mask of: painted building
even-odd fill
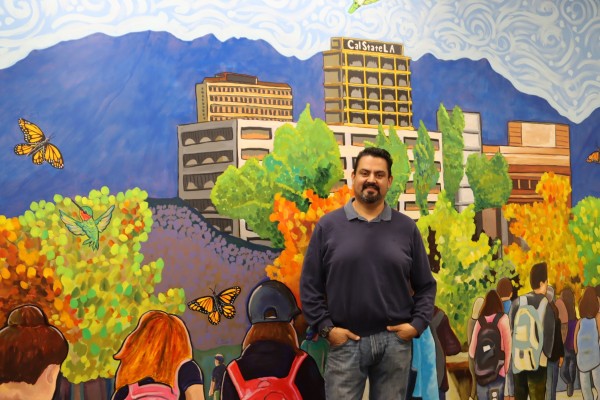
[[[571,179],[569,126],[564,124],[540,123],[535,122],[511,121],[508,125],[508,146],[483,145],[483,152],[490,158],[499,151],[505,158],[508,164],[508,171],[514,185],[507,203],[531,203],[543,200],[541,196],[534,191],[544,172],[553,172]],[[485,209],[483,213],[483,230],[492,237],[500,237],[505,246],[514,240],[508,229],[507,222],[503,216],[501,209]],[[571,205],[571,194],[568,200],[569,208]]]
[[[252,242],[269,245],[270,243],[259,238],[248,228],[243,220],[232,220],[218,214],[210,199],[210,192],[218,177],[230,165],[242,167],[248,159],[254,157],[261,159],[272,150],[275,131],[285,122],[275,121],[263,121],[243,119],[231,119],[225,121],[201,122],[178,126],[178,195],[204,215],[210,223],[222,231]],[[340,184],[351,184],[351,175],[355,158],[364,147],[366,141],[374,142],[379,130],[375,128],[344,126],[333,126],[329,125],[340,148],[341,161],[344,171],[344,178]],[[435,163],[440,172],[440,177],[437,184],[428,195],[428,208],[433,209],[439,193],[443,188],[442,173],[442,153],[441,132],[429,132],[435,151]],[[397,208],[414,219],[418,219],[419,215],[411,174],[405,193],[400,196]],[[417,141],[417,132],[413,130],[397,130],[397,133],[407,146],[409,159],[412,165],[413,157],[412,149]]]
[[[255,76],[227,72],[223,72],[211,77],[205,78],[202,83],[196,84],[197,118],[198,122],[213,121],[221,121],[236,118],[284,121],[292,121],[293,115],[292,89],[287,83],[262,82]]]
[[[398,43],[391,43],[351,38],[336,37],[331,39],[331,50],[323,52],[325,99],[325,121],[331,125],[345,125],[361,127],[377,126],[381,123],[385,126],[393,125],[405,129],[413,129],[412,99],[410,77],[410,58],[403,54],[403,46]]]

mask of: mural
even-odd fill
[[[417,221],[438,286],[435,324],[415,342],[412,366],[417,373],[413,397],[471,399],[481,390],[511,390],[510,351],[521,345],[510,332],[526,309],[518,296],[535,291],[536,265],[546,262],[549,282],[546,313],[564,334],[562,356],[548,355],[549,387],[552,398],[587,396],[592,384],[587,370],[579,378],[574,329],[586,329],[597,307],[591,287],[600,292],[600,173],[599,10],[596,0],[523,2],[382,0],[290,1],[217,1],[49,2],[31,3],[0,0],[0,188],[0,339],[0,381],[0,396],[31,396],[33,383],[41,398],[96,399],[123,398],[149,382],[169,395],[203,399],[231,392],[231,381],[222,392],[223,365],[235,360],[244,367],[245,335],[256,330],[249,312],[251,293],[267,281],[283,282],[300,308],[299,283],[305,251],[319,217],[344,205],[353,196],[350,178],[356,154],[368,145],[385,148],[392,154],[394,180],[385,201]],[[328,348],[295,312],[278,323],[295,332],[291,349],[308,351],[310,370],[323,372]],[[187,344],[180,354],[169,353],[169,374],[142,368],[136,344],[154,323],[159,330],[172,325],[179,335],[153,337],[151,360],[173,344]],[[503,365],[490,376],[481,372],[480,334],[495,322],[501,329]],[[35,359],[6,357],[7,351],[25,352],[12,331],[38,329],[56,338],[56,346]],[[26,369],[28,377],[8,373]],[[499,389],[489,377],[503,379]]]

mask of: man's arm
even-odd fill
[[[412,312],[412,322],[410,323],[417,331],[419,336],[429,324],[433,315],[436,293],[437,284],[432,274],[427,255],[420,232],[415,224],[413,231],[412,239],[413,247],[413,262],[411,276],[411,284],[414,291],[413,299],[414,305]]]
[[[300,282],[300,296],[302,305],[302,309],[307,322],[318,331],[325,327],[333,325],[327,306],[325,291],[325,272],[322,263],[322,230],[321,225],[317,224],[310,240],[304,259]]]

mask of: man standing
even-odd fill
[[[388,151],[377,148],[366,148],[358,154],[352,174],[354,197],[343,207],[322,217],[314,230],[306,253],[301,277],[300,292],[304,313],[308,323],[318,329],[320,335],[328,340],[330,346],[325,375],[326,394],[328,399],[362,399],[367,377],[371,399],[402,399],[406,397],[411,357],[411,340],[422,333],[431,320],[435,300],[436,282],[432,275],[420,233],[412,219],[392,209],[384,200],[393,179],[391,173],[392,160]]]
[[[532,266],[530,273],[530,283],[533,290],[525,295],[515,299],[511,307],[509,316],[511,328],[513,335],[512,355],[511,359],[514,379],[515,395],[516,400],[543,400],[546,396],[547,362],[548,358],[552,357],[552,351],[554,343],[555,322],[554,311],[548,309],[548,301],[546,297],[548,286],[548,275],[546,263],[539,263]]]
[[[215,354],[215,368],[213,369],[210,389],[209,390],[209,397],[213,397],[214,400],[220,400],[221,396],[221,389],[223,378],[226,368],[224,364],[224,356],[221,354]]]

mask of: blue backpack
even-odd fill
[[[577,366],[581,372],[588,372],[600,365],[600,352],[599,335],[597,327],[596,319],[582,318],[577,336],[577,347],[578,351],[577,356]]]

